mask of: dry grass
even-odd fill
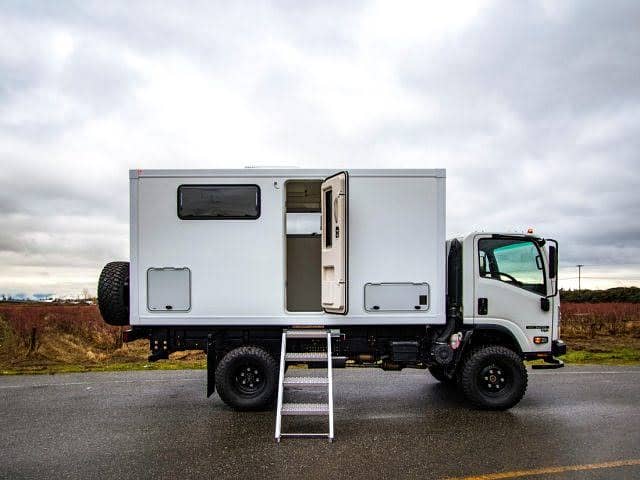
[[[562,312],[561,337],[567,342],[569,349],[568,360],[579,362],[596,363],[616,362],[621,363],[636,363],[640,357],[640,303],[579,303],[563,302],[561,306]]]
[[[112,349],[120,346],[120,328],[107,325],[102,319],[97,306],[93,305],[38,304],[20,303],[0,303],[0,315],[12,330],[21,347],[32,351],[37,349],[38,336],[50,330],[87,339],[100,348]]]
[[[599,336],[622,336],[640,338],[640,304],[636,303],[572,303],[566,302],[561,304],[562,318],[561,335],[571,338],[595,338]]]
[[[103,321],[96,305],[33,304],[25,303],[0,303],[0,373],[51,373],[65,371],[148,369],[201,368],[206,366],[204,353],[191,351],[176,352],[170,356],[170,360],[151,364],[147,362],[149,351],[148,341],[143,339],[127,344],[122,343],[121,328],[109,326]]]
[[[108,326],[103,322],[96,305],[21,304],[1,303],[0,308],[0,368],[4,370],[48,368],[60,365],[74,365],[97,366],[105,363],[128,362],[140,361],[146,359],[148,347],[143,343],[122,345],[120,328]]]

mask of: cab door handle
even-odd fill
[[[488,298],[478,298],[478,314],[481,315],[487,315],[488,313]]]

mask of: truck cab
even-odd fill
[[[472,254],[464,257],[464,323],[470,325],[479,331],[491,330],[509,335],[520,353],[528,359],[546,358],[548,354],[559,354],[566,348],[559,338],[560,299],[558,294],[557,261],[558,243],[552,239],[546,239],[529,234],[497,233],[471,233],[462,240],[464,251]]]

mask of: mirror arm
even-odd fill
[[[553,267],[554,277],[549,276],[550,280],[554,281],[554,290],[552,294],[545,297],[545,298],[549,298],[554,297],[558,294],[559,285],[558,287],[559,280],[558,261],[559,255],[558,242],[554,239],[549,238],[545,240],[554,244],[555,250],[555,258],[553,259],[550,258],[549,266],[550,272]],[[551,265],[551,260],[553,260],[554,265]]]

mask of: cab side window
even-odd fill
[[[519,288],[522,288],[541,295],[546,295],[546,289],[544,266],[540,250],[534,242],[527,240],[490,238],[492,239],[480,239],[479,244],[479,276],[489,278],[507,283]]]

